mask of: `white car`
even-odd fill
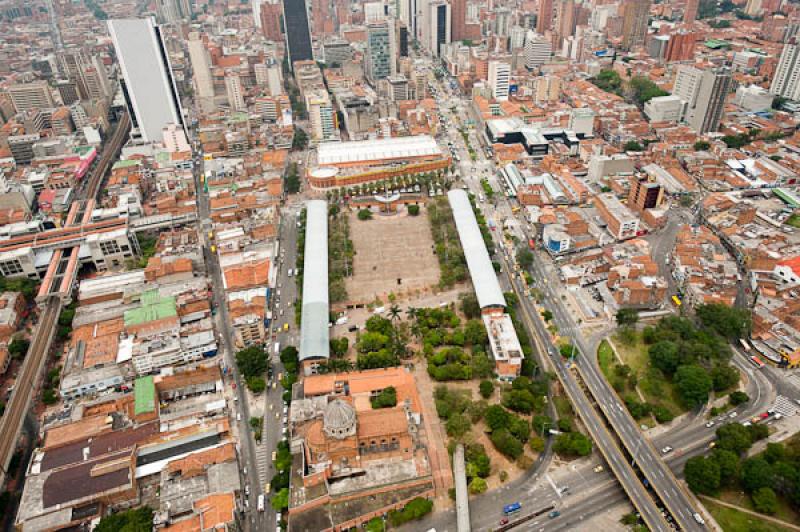
[[[738,416],[738,412],[734,411],[729,414],[729,418],[734,418]]]
[[[706,428],[710,428],[714,426],[715,424],[714,420],[710,421],[705,424]]]
[[[661,450],[662,454],[666,454],[670,453],[673,449],[671,446],[666,446]]]

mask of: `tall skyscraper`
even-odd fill
[[[156,0],[156,12],[159,23],[166,24],[175,23],[192,16],[190,0]]]
[[[635,47],[644,45],[647,33],[650,4],[650,0],[629,0],[624,3],[625,12],[623,20],[623,40],[622,47],[626,50],[630,50]]]
[[[262,3],[260,6],[260,26],[263,34],[266,39],[277,42],[282,38],[280,22],[281,14],[281,3]]]
[[[673,88],[673,95],[677,96],[686,103],[685,122],[695,131],[699,134],[716,131],[718,127],[723,114],[725,99],[730,91],[732,79],[730,69],[725,67],[701,70],[693,66],[684,65],[679,68]]]
[[[206,113],[213,112],[216,108],[214,98],[215,94],[212,75],[211,74],[209,57],[204,43],[197,32],[193,32],[189,34],[189,39],[187,45],[193,76],[196,99],[201,110]]]
[[[538,13],[536,23],[536,32],[542,34],[543,34],[551,28],[553,20],[553,0],[539,0]]]
[[[260,29],[262,26],[261,9],[263,0],[251,0],[251,9],[255,27]]]
[[[488,82],[493,98],[498,101],[507,101],[509,96],[509,90],[511,71],[510,65],[505,62],[497,60],[491,60],[488,66]]]
[[[575,0],[561,0],[559,9],[558,34],[560,40],[566,39],[574,34],[576,26],[577,14],[577,6]]]
[[[389,21],[385,20],[384,21],[368,24],[367,29],[367,51],[365,65],[365,75],[372,85],[376,85],[378,81],[386,78],[392,74],[394,69],[392,67],[395,60],[395,53],[393,25]]]
[[[139,137],[146,142],[161,141],[163,128],[168,124],[173,123],[185,127],[178,95],[165,46],[159,28],[151,17],[144,19],[120,19],[108,21],[109,30],[123,77],[121,81],[124,95],[132,122],[132,136]]]
[[[687,0],[686,6],[684,11],[683,20],[684,24],[692,24],[696,20],[699,4],[699,0]]]
[[[453,41],[460,41],[468,38],[466,28],[467,6],[467,0],[450,0],[452,24],[451,37]]]
[[[313,56],[306,5],[304,0],[283,0],[284,25],[286,34],[287,46],[287,52],[290,68],[295,61],[306,60],[312,60]]]
[[[436,57],[440,56],[442,45],[447,44],[451,42],[451,6],[444,0],[434,0],[424,5],[423,20],[421,26],[422,43]]]
[[[669,36],[664,55],[664,62],[688,61],[693,58],[694,54],[696,35],[692,32],[679,31]]]
[[[790,42],[784,45],[770,88],[770,93],[793,100],[800,100],[800,47],[793,38]]]

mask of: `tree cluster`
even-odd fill
[[[94,529],[97,532],[148,532],[153,530],[153,510],[146,506],[138,508],[132,509],[111,514],[103,517]]]
[[[739,373],[728,364],[732,353],[726,341],[720,333],[730,334],[744,326],[738,314],[717,308],[723,305],[700,305],[697,312],[703,325],[699,327],[687,318],[673,317],[664,318],[654,327],[646,327],[643,333],[644,341],[649,344],[648,351],[651,366],[659,371],[674,384],[681,399],[687,406],[692,407],[705,403],[711,390],[719,392],[732,388],[738,383]]]
[[[440,267],[440,279],[439,284],[441,288],[449,288],[457,283],[465,281],[468,277],[466,262],[460,242],[451,209],[446,199],[442,198],[437,198],[427,205],[428,218],[434,242],[434,247]]]
[[[373,409],[388,408],[393,407],[397,405],[397,397],[396,388],[390,386],[380,391],[378,395],[371,399],[371,404]]]

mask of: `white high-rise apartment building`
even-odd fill
[[[780,58],[770,89],[771,94],[794,100],[800,100],[800,46],[793,43],[788,43],[784,45]]]
[[[159,28],[151,17],[142,19],[117,19],[108,21],[108,26],[123,77],[121,81],[124,94],[132,122],[131,135],[146,142],[161,141],[163,128],[171,123],[185,127],[177,91],[172,74],[167,53]]]
[[[531,69],[537,68],[549,61],[552,54],[552,45],[550,40],[532,30],[529,30],[525,42],[525,47],[524,52],[526,68]]]
[[[262,27],[261,18],[261,8],[262,0],[251,0],[251,9],[255,27],[259,29]]]
[[[312,139],[317,142],[338,141],[340,137],[337,125],[336,114],[327,91],[323,89],[309,90],[305,95],[306,108],[307,108]]]
[[[225,77],[225,85],[228,102],[231,108],[237,111],[244,111],[247,109],[244,97],[242,84],[238,73],[231,71],[227,71]]]
[[[673,89],[673,95],[679,97],[685,104],[685,122],[698,133],[702,134],[711,131],[716,131],[722,116],[726,96],[730,90],[731,82],[731,74],[728,68],[707,69],[703,70],[687,65],[682,65],[678,71]]]
[[[450,4],[443,0],[435,0],[431,1],[423,0],[419,0],[422,7],[422,20],[418,22],[419,39],[423,46],[429,50],[436,57],[440,57],[442,50],[442,46],[451,42],[451,8]]]
[[[509,64],[503,61],[493,60],[488,63],[488,82],[494,99],[498,101],[507,101],[509,96],[509,88],[511,73],[511,68]]]

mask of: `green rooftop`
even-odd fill
[[[118,161],[112,166],[112,170],[120,168],[126,168],[141,165],[140,161],[135,159],[129,160],[122,160]]]
[[[155,389],[153,376],[147,376],[143,377],[137,378],[134,384],[134,400],[135,398],[134,411],[135,415],[138,415],[153,412],[155,409]]]
[[[91,146],[85,145],[80,145],[82,146],[77,146],[73,147],[72,151],[77,154],[82,155],[86,154],[92,150],[93,149],[95,149]]]
[[[773,189],[773,194],[786,203],[786,204],[795,209],[800,208],[800,198],[791,192],[785,189],[781,188]]]
[[[167,297],[160,295],[157,290],[149,290],[141,294],[141,307],[135,309],[129,310],[124,313],[124,322],[126,327],[138,325],[148,322],[167,318],[177,316],[177,311],[175,298],[171,296]]]
[[[730,42],[724,40],[716,39],[709,39],[704,43],[706,47],[713,49],[725,48],[730,47]]]

